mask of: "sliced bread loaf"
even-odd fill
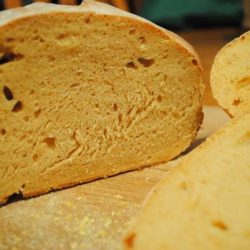
[[[235,39],[220,50],[216,57],[212,68],[211,75],[211,83],[212,91],[214,98],[218,101],[219,105],[228,112],[231,116],[235,116],[245,114],[246,112],[250,112],[250,44],[250,31],[244,34],[238,38]]]
[[[250,163],[250,114],[238,119],[234,119],[222,129],[212,136],[203,144],[181,160],[180,162],[153,191],[125,239],[125,249],[142,250],[150,250],[154,249],[161,250],[191,250],[195,249],[210,250],[235,250],[237,249],[246,250],[250,249]]]
[[[190,45],[177,36],[143,19],[101,3],[85,1],[81,6],[61,6],[50,4],[33,4],[24,8],[2,12],[0,16],[0,180],[0,202],[5,202],[9,196],[15,193],[28,197],[65,187],[153,164],[166,161],[176,156],[188,146],[195,137],[202,119],[201,104],[203,88],[201,81],[201,67],[196,54]]]

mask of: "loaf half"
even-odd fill
[[[0,145],[0,201],[5,202],[8,197],[15,193],[28,197],[65,187],[130,170],[169,160],[188,147],[195,137],[202,119],[201,104],[202,94],[201,69],[199,61],[191,46],[175,35],[143,19],[101,3],[86,1],[80,6],[61,6],[50,4],[33,4],[27,7],[0,13]]]
[[[125,239],[125,249],[142,250],[150,250],[154,249],[161,250],[191,250],[195,249],[210,250],[235,250],[237,249],[246,250],[250,249],[250,174],[250,113],[238,120],[233,119],[223,128],[207,140],[207,141],[184,158],[180,162],[153,191]]]
[[[250,112],[250,31],[244,34],[238,38],[229,43],[223,48],[219,52],[216,57],[212,68],[211,75],[211,82],[212,92],[214,97],[218,102],[220,106],[224,109],[232,116],[239,116],[246,113],[246,112]]]

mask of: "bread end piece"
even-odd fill
[[[214,97],[217,101],[220,106],[232,117],[244,115],[246,113],[250,112],[250,45],[250,30],[239,37],[235,39],[229,43],[219,51],[215,58],[212,68],[211,73],[211,84],[212,92]]]

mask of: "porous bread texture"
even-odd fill
[[[218,104],[232,116],[240,116],[246,113],[250,112],[250,44],[250,30],[239,37],[235,39],[222,48],[216,56],[214,63],[212,67],[211,76],[211,84],[213,96],[217,100]]]
[[[160,182],[152,192],[139,215],[134,222],[126,236],[124,242],[124,248],[128,250],[150,250],[154,249],[183,250],[203,249],[204,250],[235,250],[237,249],[246,250],[250,249],[250,239],[249,235],[250,229],[250,159],[249,155],[250,149],[250,113],[240,118],[233,119],[224,127],[212,136],[204,143],[182,159],[178,165]]]
[[[166,161],[174,157],[187,148],[195,137],[202,119],[201,105],[203,90],[201,78],[201,68],[196,54],[180,38],[176,39],[174,35],[142,19],[99,3],[85,0],[83,5],[71,7],[48,4],[33,4],[27,7],[2,13],[0,32],[1,63],[0,68],[0,180],[0,201],[5,202],[13,193],[20,193],[25,197],[33,196],[69,186]]]

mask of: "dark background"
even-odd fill
[[[101,0],[104,2],[115,5],[118,7],[125,5],[127,5],[129,11],[142,16],[162,26],[172,30],[187,30],[214,27],[241,27],[243,22],[243,4],[244,0],[120,0],[116,1],[108,0],[107,1]],[[32,3],[32,0],[0,0],[0,9],[10,8],[20,5],[24,5]],[[67,3],[80,4],[82,0],[63,0],[52,0],[48,2],[60,4],[61,3]]]

